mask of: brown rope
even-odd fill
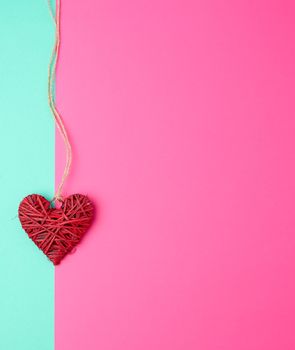
[[[72,160],[72,149],[70,141],[61,116],[56,106],[54,96],[54,84],[56,73],[56,68],[59,55],[60,43],[60,0],[56,0],[56,14],[55,16],[51,7],[50,0],[48,0],[49,9],[55,25],[55,41],[52,52],[49,64],[48,71],[48,95],[49,105],[52,112],[55,123],[62,138],[66,149],[66,162],[62,178],[58,186],[55,194],[54,199],[61,201],[63,200],[62,193],[63,187],[68,176],[70,171]]]

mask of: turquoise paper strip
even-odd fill
[[[54,350],[54,267],[28,237],[21,228],[17,215],[18,205],[22,198],[31,193],[40,193],[52,199],[54,190],[54,123],[47,104],[47,66],[54,37],[53,26],[49,13],[46,0],[28,0],[24,1],[2,1],[0,5],[0,164],[0,186],[1,190],[0,221],[0,350]]]

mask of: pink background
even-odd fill
[[[146,0],[141,1],[89,0],[79,1],[62,0],[62,44],[57,84],[57,100],[74,143],[74,166],[66,191],[89,194],[100,211],[95,223],[74,255],[67,258],[56,270],[56,350],[164,350],[250,350],[295,350],[295,218],[294,214],[295,180],[295,104],[294,99],[295,63],[295,6],[293,1],[244,1]],[[57,181],[63,168],[64,147],[57,139]]]

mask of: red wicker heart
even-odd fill
[[[19,217],[22,227],[33,241],[55,265],[59,264],[62,259],[78,244],[90,225],[93,219],[94,209],[92,204],[88,197],[80,194],[75,194],[64,199],[60,208],[52,208],[50,202],[40,195],[36,194],[32,194],[23,199],[19,206]]]

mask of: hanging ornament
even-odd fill
[[[72,149],[67,132],[60,114],[56,106],[53,93],[57,62],[59,54],[60,42],[60,0],[56,1],[56,15],[54,15],[50,5],[50,0],[48,1],[50,12],[55,24],[55,41],[48,69],[48,95],[49,105],[58,130],[64,142],[66,150],[66,163],[63,175],[54,197],[50,202],[39,194],[31,194],[24,198],[20,203],[18,213],[21,224],[23,228],[32,240],[55,265],[59,264],[62,259],[69,253],[72,252],[74,247],[78,244],[85,233],[90,226],[94,215],[94,209],[93,205],[87,196],[79,194],[74,194],[64,198],[62,194],[63,187],[69,174],[72,162]]]

